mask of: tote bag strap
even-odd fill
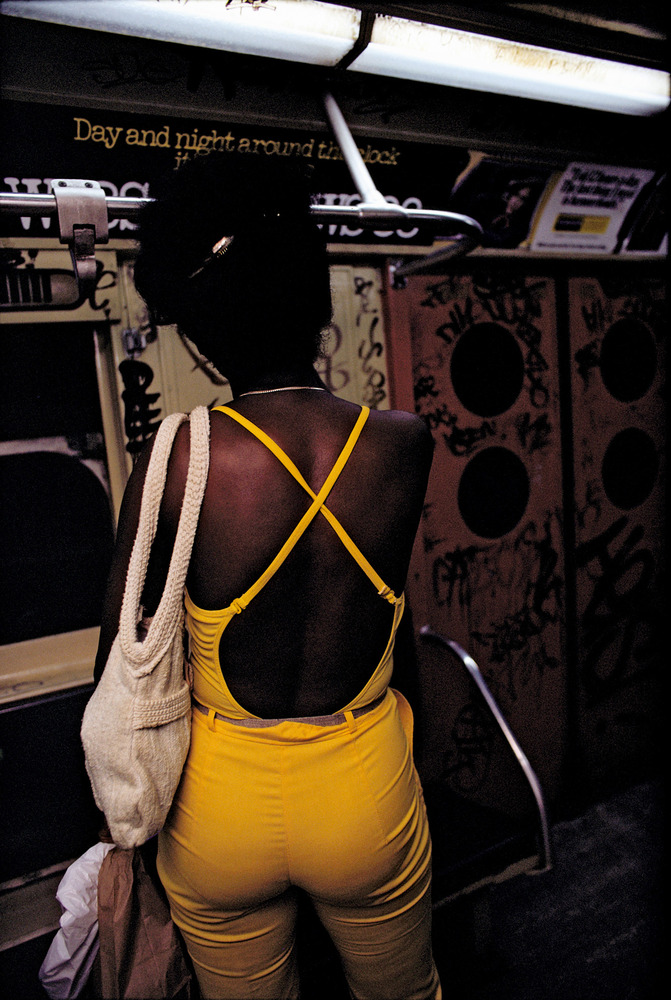
[[[163,421],[156,437],[145,480],[138,529],[129,565],[119,624],[119,642],[134,675],[139,676],[150,672],[169,646],[181,619],[183,592],[209,469],[209,441],[210,421],[208,409],[202,406],[192,411],[190,418],[190,456],[184,498],[169,568],[161,600],[143,641],[137,640],[137,627],[140,617],[140,606],[152,543],[156,534],[160,506],[165,486],[168,464],[175,436],[179,427],[187,418],[185,414],[172,414]]]

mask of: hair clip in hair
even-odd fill
[[[224,236],[215,243],[212,248],[210,254],[206,257],[198,268],[188,275],[189,280],[203,271],[210,263],[224,255],[235,237],[231,236]]]

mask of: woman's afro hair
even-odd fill
[[[311,212],[311,199],[306,170],[300,162],[260,159],[258,155],[215,152],[188,162],[162,180],[151,193],[154,200],[141,213],[138,230],[139,252],[135,266],[135,284],[157,324],[176,323],[216,365],[217,344],[248,333],[248,348],[283,355],[292,350],[315,359],[319,352],[321,330],[330,322],[332,309],[325,242]],[[234,238],[222,257],[211,258],[212,247],[224,236]]]

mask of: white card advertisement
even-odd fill
[[[573,162],[549,185],[538,207],[530,241],[531,250],[540,251],[570,251],[574,253],[613,253],[620,249],[623,235],[629,227],[629,214],[641,192],[653,179],[654,171],[640,168],[616,167],[597,164]]]

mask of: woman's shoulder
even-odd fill
[[[189,421],[185,420],[177,429],[171,446],[161,508],[161,514],[168,519],[169,523],[176,525],[180,515],[189,466],[191,433]],[[131,475],[131,479],[137,477],[144,481],[156,440],[155,434],[141,452]]]
[[[393,440],[397,445],[419,450],[418,455],[432,455],[434,446],[433,438],[424,420],[420,417],[407,411],[397,410],[371,410],[369,421],[372,430]]]
[[[416,414],[403,410],[391,410],[371,410],[371,416],[399,429],[399,432],[431,438],[431,435],[424,420]]]

